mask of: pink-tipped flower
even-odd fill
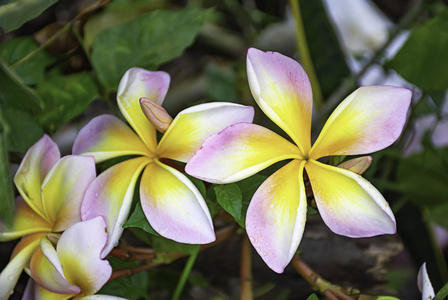
[[[327,225],[333,232],[350,237],[365,237],[396,233],[396,224],[392,211],[383,197],[370,183],[355,172],[321,163],[318,158],[335,155],[359,155],[374,152],[389,146],[399,137],[403,128],[412,93],[407,89],[387,86],[361,87],[347,97],[335,110],[327,121],[315,143],[311,146],[312,93],[309,79],[299,63],[278,53],[260,51],[252,48],[247,53],[247,71],[251,91],[257,103],[266,115],[288,134],[294,143],[263,127],[247,123],[235,124],[208,138],[186,166],[186,173],[212,183],[229,183],[244,179],[277,162],[287,159],[291,161],[268,178],[258,189],[251,200],[246,217],[246,229],[252,244],[270,268],[281,274],[297,250],[304,230],[307,210],[307,202],[303,176],[306,169],[320,214]]]
[[[82,205],[82,216],[84,220],[102,215],[106,221],[108,236],[108,242],[102,253],[103,258],[116,245],[123,230],[122,226],[128,216],[136,183],[141,173],[140,199],[143,210],[150,224],[160,235],[178,242],[197,244],[209,243],[215,240],[215,236],[211,217],[203,197],[193,183],[181,172],[174,168],[169,160],[187,163],[207,137],[222,130],[227,126],[240,122],[253,122],[253,108],[229,103],[210,103],[191,107],[182,111],[170,123],[163,110],[159,109],[168,89],[170,78],[166,72],[152,72],[137,68],[132,68],[126,72],[119,85],[117,99],[120,110],[134,131],[118,118],[110,115],[99,116],[90,121],[80,132],[73,146],[73,153],[94,156],[97,162],[124,155],[133,155],[137,156],[113,166],[101,174],[89,187]],[[148,98],[158,105],[150,107],[148,113],[158,121],[169,124],[161,140],[157,142],[155,128],[142,111],[140,98],[147,110]]]
[[[61,232],[81,220],[81,202],[88,185],[92,182],[96,175],[94,159],[90,157],[78,156],[67,156],[61,159],[58,147],[46,134],[29,149],[19,167],[14,179],[17,188],[20,194],[16,201],[16,208],[12,228],[0,224],[0,241],[9,241],[20,237],[24,237],[15,248],[10,261],[0,275],[0,299],[6,299],[11,293],[22,271],[29,261],[32,255],[38,246],[40,238],[50,232]]]
[[[57,242],[56,246],[45,236],[40,239],[40,245],[34,253],[30,262],[30,274],[33,281],[30,282],[23,299],[43,300],[46,299],[68,299],[74,297],[77,299],[89,299],[89,296],[94,295],[109,279],[112,273],[112,269],[108,261],[100,259],[100,254],[106,243],[107,237],[104,220],[100,217],[77,223],[73,225],[64,231]],[[97,295],[95,299],[123,299],[117,297]]]

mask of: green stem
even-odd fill
[[[309,77],[312,86],[314,102],[317,109],[321,108],[323,103],[323,97],[321,89],[309,50],[305,32],[303,22],[301,15],[299,0],[289,0],[290,7],[294,18],[296,23],[296,31],[297,47],[303,66]]]
[[[14,69],[26,62],[57,39],[60,35],[66,32],[71,26],[73,22],[69,21],[63,28],[57,32],[52,36],[36,49],[31,52],[21,59],[9,67],[9,69]]]
[[[187,279],[196,259],[199,252],[199,247],[195,252],[195,253],[191,255],[187,262],[179,280],[171,300],[178,300],[180,296],[185,285]]]
[[[448,295],[448,283],[444,285],[441,290],[437,293],[433,299],[434,300],[441,300],[446,299],[446,298]]]

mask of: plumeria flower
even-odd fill
[[[57,241],[56,248],[47,236],[43,236],[40,240],[40,246],[34,253],[30,262],[30,274],[33,280],[28,285],[23,299],[32,299],[36,300],[53,299],[88,299],[98,291],[109,279],[112,273],[112,269],[108,261],[100,259],[100,254],[106,243],[107,237],[105,230],[105,223],[101,216],[90,220],[77,223],[65,230]],[[123,299],[111,296],[98,295],[95,299]]]
[[[88,219],[102,215],[106,221],[109,242],[103,251],[103,257],[117,244],[130,209],[135,186],[141,172],[140,199],[143,210],[150,224],[160,235],[178,242],[198,244],[209,243],[215,240],[215,236],[211,217],[205,202],[199,191],[187,177],[173,166],[173,161],[186,163],[209,135],[213,134],[236,122],[253,122],[253,108],[229,103],[212,103],[195,106],[181,111],[172,122],[163,117],[157,118],[160,122],[157,127],[166,132],[158,143],[155,128],[142,111],[139,100],[143,98],[142,103],[145,108],[150,108],[149,99],[153,101],[159,109],[168,89],[170,78],[166,72],[152,72],[137,68],[132,68],[125,73],[118,88],[117,100],[120,111],[134,130],[134,132],[121,120],[111,115],[101,115],[91,120],[79,133],[73,147],[73,154],[93,155],[97,163],[112,158],[127,155],[135,156],[111,167],[97,177],[87,190],[81,210],[83,219]],[[153,109],[154,115],[159,116],[164,114]]]
[[[40,239],[48,233],[61,232],[81,220],[80,209],[83,195],[88,185],[92,182],[96,175],[94,159],[90,157],[78,156],[67,156],[61,159],[58,147],[46,134],[28,150],[14,178],[15,183],[20,195],[17,200],[13,223],[11,229],[2,224],[0,226],[0,241],[9,241],[20,237],[24,237],[17,245],[14,250],[10,261],[0,275],[0,299],[5,299],[11,294],[22,271],[39,245]]]
[[[418,273],[417,282],[417,284],[419,289],[422,294],[422,300],[430,300],[434,298],[435,297],[435,293],[432,285],[427,272],[426,265],[426,261],[421,267]]]
[[[251,200],[246,217],[246,230],[253,245],[270,268],[280,274],[296,252],[304,230],[307,208],[304,175],[306,169],[318,209],[324,221],[333,232],[350,237],[366,237],[396,233],[395,219],[388,204],[380,193],[366,180],[354,172],[321,163],[318,159],[333,155],[360,155],[380,150],[392,144],[399,136],[404,125],[412,93],[407,89],[384,86],[360,88],[347,97],[336,109],[327,121],[315,143],[311,147],[312,92],[310,82],[303,68],[295,61],[278,53],[264,52],[252,48],[248,50],[247,69],[250,88],[257,103],[266,115],[288,134],[292,142],[261,126],[247,123],[235,124],[208,138],[186,166],[186,173],[213,183],[230,183],[244,179],[279,161],[291,160],[267,179],[258,189]]]

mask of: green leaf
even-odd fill
[[[147,296],[148,294],[149,282],[149,277],[147,272],[140,272],[129,276],[116,279],[109,282],[105,285],[102,288],[98,293],[99,294],[112,295],[120,297],[124,297],[130,300],[147,299],[151,299]],[[111,264],[114,270],[136,267],[139,265],[138,262],[125,262],[113,257],[109,257],[108,259]]]
[[[55,60],[51,55],[44,50],[40,51],[33,57],[26,62],[14,69],[12,71],[20,77],[26,84],[31,85],[35,84],[44,79],[45,73],[45,68]],[[4,61],[6,65],[10,66],[17,62],[30,53],[38,48],[39,46],[33,39],[31,36],[25,36],[23,37],[19,37],[13,38],[1,44],[0,45],[0,58]]]
[[[45,105],[42,114],[39,118],[39,123],[50,131],[54,131],[61,125],[69,121],[83,112],[98,95],[99,93],[93,77],[89,72],[81,72],[65,76],[59,76],[40,82],[37,86],[37,91],[43,100]]]
[[[156,11],[143,15],[128,23],[110,28],[99,33],[93,41],[91,58],[93,67],[97,74],[100,81],[108,91],[116,90],[120,79],[127,70],[132,67],[140,67],[153,70],[162,64],[182,54],[185,49],[190,46],[205,21],[211,18],[213,11],[194,8],[189,8],[176,11]]]
[[[3,5],[0,6],[0,27],[2,27],[5,32],[8,32],[16,29],[26,22],[38,16],[45,10],[59,0],[10,0],[8,1],[2,1]]]
[[[5,131],[1,119],[0,120],[0,196],[0,219],[8,225],[12,225],[13,214],[14,208],[14,196],[11,176],[10,175],[10,170],[7,150],[6,137]]]
[[[427,91],[444,90],[448,88],[448,72],[446,72],[446,65],[448,65],[448,57],[447,53],[448,45],[448,7],[440,12],[437,16],[427,22],[422,26],[414,30],[410,35],[408,39],[392,60],[388,62],[385,66],[398,72],[403,78]]]
[[[205,72],[206,74],[206,87],[207,95],[210,101],[214,101],[237,102],[238,100],[238,95],[236,89],[236,77],[234,72],[231,68],[219,66],[213,63],[207,65]]]
[[[0,113],[1,114],[0,118],[2,119],[6,138],[7,149],[10,151],[22,152],[26,152],[38,139],[42,137],[44,133],[41,127],[36,122],[28,113],[18,110],[10,108],[5,109],[0,105],[1,110]]]
[[[448,230],[448,217],[447,219],[448,211],[448,202],[442,204],[429,207],[428,214],[426,217],[429,221],[433,222],[443,227],[447,230]]]
[[[221,185],[216,185],[214,188],[216,195],[217,202],[231,215],[232,215],[237,223],[244,228],[245,216],[242,212],[242,199],[243,199],[241,191],[237,184],[233,183],[229,184]]]
[[[342,82],[346,77],[350,76],[350,71],[345,61],[345,56],[341,49],[340,45],[333,27],[329,20],[324,6],[321,0],[316,1],[300,1],[300,7],[302,11],[303,22],[305,27],[305,32],[311,56],[324,97],[329,96]]]
[[[381,296],[376,299],[378,300],[400,300],[400,299],[395,297],[389,296]]]
[[[176,242],[172,240],[170,240],[160,236],[149,236],[152,241],[151,246],[152,244],[152,246],[156,252],[179,252],[191,255],[195,254],[199,249],[201,245],[185,244]]]
[[[20,78],[9,70],[1,61],[0,63],[0,103],[3,108],[13,108],[31,113],[35,113],[40,111],[43,104],[41,100],[33,90],[26,86]]]
[[[316,294],[313,293],[313,294],[308,297],[307,300],[319,300],[319,299]]]
[[[152,227],[149,223],[143,211],[141,206],[140,201],[138,201],[135,208],[133,212],[127,221],[123,226],[123,228],[136,227],[141,229],[148,233],[158,236],[160,235],[152,228]]]

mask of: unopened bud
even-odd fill
[[[140,105],[144,114],[147,118],[154,126],[160,133],[165,133],[171,123],[173,119],[164,108],[152,101],[146,98],[140,98]]]
[[[372,162],[372,157],[370,156],[365,156],[346,161],[338,165],[338,167],[348,170],[361,175],[363,173],[369,168]]]

